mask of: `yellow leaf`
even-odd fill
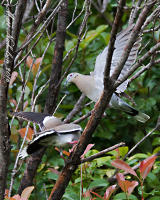
[[[21,198],[26,199],[28,199],[30,196],[34,188],[34,186],[30,186],[26,188],[25,188],[22,193],[21,196]]]

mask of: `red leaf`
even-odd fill
[[[0,64],[3,64],[4,62],[4,60],[0,60]]]
[[[37,74],[40,64],[42,60],[42,58],[40,57],[36,59],[34,65],[32,69],[32,71],[35,77],[36,73]]]
[[[33,60],[29,55],[26,60],[26,62],[30,69],[30,67],[32,67],[32,71],[34,76],[37,74],[39,67],[40,64],[42,60],[42,58],[40,57],[35,60],[33,64]]]
[[[81,156],[82,160],[83,159],[85,155],[94,145],[95,144],[88,144],[84,152]]]
[[[88,198],[92,199],[91,190],[87,190],[84,194],[83,192],[83,197],[90,197]]]
[[[158,157],[154,155],[150,157],[149,157],[141,162],[140,165],[139,169],[140,167],[140,173],[142,178],[145,179],[148,174],[150,171],[154,163],[156,158]]]
[[[33,128],[32,130],[29,126],[28,131],[26,139],[29,141],[32,140],[33,135],[34,133]],[[21,128],[23,129],[19,129],[18,131],[20,134],[22,138],[24,138],[26,130],[26,128]]]
[[[139,183],[136,181],[127,181],[126,179],[125,183],[126,182],[128,188],[127,188],[129,196],[133,191],[134,189]]]
[[[33,65],[33,58],[32,60],[31,56],[28,56],[26,60],[26,64],[27,64],[29,68]]]
[[[111,162],[111,164],[115,167],[119,169],[121,169],[128,173],[133,174],[131,175],[137,176],[136,172],[126,163],[123,161],[119,159],[117,159]]]
[[[109,200],[110,197],[115,190],[116,189],[116,185],[111,185],[113,186],[108,187],[104,195],[104,200]]]
[[[116,177],[118,181],[118,184],[124,192],[130,195],[133,191],[134,189],[138,184],[138,182],[136,181],[131,181],[125,180],[125,176],[124,178],[123,174],[119,173],[115,175],[117,176]]]
[[[103,197],[98,194],[98,193],[91,191],[89,192],[97,196],[98,197],[103,200]]]

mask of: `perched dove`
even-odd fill
[[[50,145],[62,147],[70,144],[74,144],[79,138],[81,134],[82,130],[80,126],[79,125],[70,123],[71,124],[63,124],[55,127],[51,129],[46,130],[39,133],[39,136],[35,137],[22,151],[20,154],[20,157],[23,158],[27,157],[29,155],[36,152],[42,148],[43,146],[47,147]]]
[[[28,121],[38,124],[40,126],[41,130],[45,130],[53,128],[56,126],[63,124],[63,123],[60,118],[58,118],[48,114],[32,112],[13,112],[12,115],[16,117],[21,118]]]
[[[19,118],[36,123],[40,126],[43,131],[42,131],[36,134],[39,135],[33,139],[28,145],[28,146],[24,148],[20,154],[20,157],[23,158],[37,151],[44,146],[46,146],[46,147],[50,145],[62,147],[68,144],[71,144],[78,140],[81,134],[82,130],[81,126],[76,124],[71,123],[65,124],[58,118],[55,117],[47,114],[30,112],[15,112],[11,114]]]
[[[97,56],[95,66],[94,72],[93,73],[92,71],[90,75],[84,75],[77,73],[70,73],[67,77],[66,83],[72,82],[90,99],[95,102],[97,102],[101,95],[104,87],[103,81],[104,77],[104,71],[106,62],[106,58],[108,51],[108,45],[102,52],[102,53]],[[118,34],[115,41],[115,48],[112,59],[110,74],[110,76],[112,75],[122,55],[124,49],[130,36],[131,32],[133,28],[133,25],[132,25]],[[137,120],[143,123],[145,123],[150,117],[147,115],[139,111],[132,107],[120,98],[114,93],[111,98],[109,105],[109,106],[114,108],[125,112],[130,115],[134,116]],[[130,53],[128,58],[118,78],[122,78],[128,71],[136,60],[138,51],[141,44],[141,37],[138,37],[137,40],[133,46]],[[124,82],[117,88],[116,92],[119,93],[124,92],[127,87],[128,81],[128,80]]]

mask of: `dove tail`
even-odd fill
[[[150,117],[144,113],[140,112],[137,113],[139,114],[135,116],[135,118],[136,120],[141,122],[144,123],[148,120],[150,119]]]
[[[144,113],[141,112],[137,110],[130,106],[128,106],[128,111],[123,111],[130,115],[131,115],[132,117],[133,115],[136,120],[141,122],[144,123],[148,120],[150,119],[150,117]]]

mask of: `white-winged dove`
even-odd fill
[[[91,72],[90,75],[83,75],[79,73],[70,73],[67,77],[66,83],[72,82],[90,99],[96,103],[99,99],[102,93],[104,86],[103,82],[104,76],[104,72],[108,50],[108,45],[102,52],[102,53],[97,56],[95,65],[94,72]],[[115,48],[112,59],[110,74],[111,77],[122,55],[124,49],[130,36],[131,32],[133,28],[133,25],[132,25],[118,34],[115,41]],[[130,115],[134,116],[137,120],[143,123],[145,123],[150,117],[147,115],[139,111],[132,107],[116,95],[114,92],[109,103],[109,106],[114,108],[125,112]],[[128,58],[119,76],[119,79],[123,77],[128,71],[136,60],[138,51],[141,44],[141,37],[138,37],[132,48]],[[124,92],[127,87],[128,81],[127,79],[126,81],[121,84],[117,89],[116,92],[119,93]]]
[[[78,140],[81,134],[82,130],[81,126],[77,124],[70,123],[66,124],[63,123],[60,119],[53,116],[41,113],[27,112],[15,112],[11,114],[19,118],[39,124],[42,129],[46,129],[44,131],[37,133],[39,135],[33,139],[22,151],[20,155],[21,158],[24,158],[29,155],[37,151],[44,146],[46,146],[46,147],[50,145],[62,147],[63,146],[73,143]]]
[[[22,151],[20,154],[20,157],[23,158],[34,153],[42,148],[43,146],[48,147],[49,145],[61,147],[71,144],[74,144],[79,138],[81,134],[82,130],[82,129],[78,124],[74,124],[70,123],[71,124],[64,124],[54,127],[54,129],[50,129],[40,132],[38,136],[31,141]]]

